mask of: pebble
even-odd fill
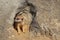
[[[15,37],[13,34],[12,37]]]

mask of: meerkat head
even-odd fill
[[[14,18],[14,22],[20,23],[23,22],[24,17],[20,14],[16,15],[16,17]]]
[[[17,22],[22,22],[23,20],[23,16],[17,16],[14,21]]]
[[[17,13],[14,19],[14,22],[19,23],[23,24],[21,25],[28,24],[29,25],[32,20],[32,15],[28,12],[30,11],[25,10],[21,11],[18,15]]]

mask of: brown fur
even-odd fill
[[[29,30],[30,24],[32,20],[32,16],[30,12],[29,14],[29,11],[25,10],[21,12],[15,16],[14,21],[14,27],[20,35],[21,32],[29,32]],[[25,9],[26,9],[26,8],[25,7]]]

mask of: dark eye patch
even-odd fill
[[[24,18],[20,19],[23,20],[23,19]]]

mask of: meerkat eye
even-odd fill
[[[24,18],[20,19],[23,20],[23,19]]]

